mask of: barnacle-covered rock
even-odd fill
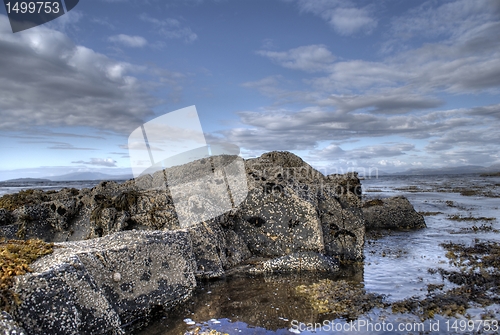
[[[192,252],[190,237],[186,231],[180,230],[173,232],[145,231],[123,232],[92,240],[60,243],[53,254],[40,259],[31,265],[33,272],[16,278],[14,289],[22,303],[13,309],[13,315],[23,328],[30,334],[123,334],[125,329],[144,320],[154,308],[168,308],[185,299],[189,296],[196,285],[194,274],[195,264]]]

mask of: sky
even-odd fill
[[[500,163],[500,0],[409,1],[405,0],[148,0],[82,0],[72,11],[46,24],[13,34],[4,7],[0,11],[0,180],[25,177],[45,177],[80,171],[95,171],[113,174],[132,174],[127,142],[129,135],[143,124],[169,112],[195,105],[207,140],[228,142],[239,146],[243,157],[250,158],[272,150],[292,151],[324,173],[340,173],[352,170],[377,169],[384,172],[394,172],[417,168],[435,168],[471,165],[489,166]]]

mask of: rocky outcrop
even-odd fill
[[[360,208],[361,184],[356,174],[324,176],[292,153],[271,152],[246,162],[249,194],[240,207],[241,219],[236,222],[235,230],[246,242],[253,254],[271,257],[275,257],[296,252],[311,251],[337,257],[343,260],[360,260],[363,256],[362,251],[364,243],[364,222]]]
[[[365,202],[362,209],[366,224],[366,229],[418,229],[426,227],[424,217],[416,211],[409,201],[403,196],[384,199],[374,199]]]
[[[251,254],[266,257],[277,257],[296,252],[312,251],[347,260],[361,260],[364,240],[364,228],[360,197],[361,186],[356,174],[324,176],[295,155],[285,152],[271,152],[245,162],[245,169],[247,176],[248,194],[243,202],[229,213],[223,214],[204,222],[214,233],[211,245],[222,244],[214,248],[222,262],[218,265],[220,274],[226,266],[237,264]],[[2,235],[8,238],[40,238],[46,241],[75,241],[105,236],[116,232],[128,230],[174,230],[180,228],[173,199],[165,182],[166,176],[175,176],[177,181],[192,179],[207,162],[196,161],[180,168],[175,167],[120,184],[113,182],[103,182],[92,189],[67,189],[57,192],[30,191],[26,194],[12,195],[8,202],[10,210],[5,210],[0,213]],[[200,275],[204,272],[201,268],[217,266],[215,258],[200,265]],[[202,199],[189,199],[207,210],[207,202]],[[227,238],[236,241],[237,248],[227,247]],[[243,198],[241,194],[232,196]],[[221,158],[221,162],[229,159]]]
[[[240,205],[221,215],[181,228],[172,196],[166,185],[166,176],[176,176],[177,180],[193,178],[208,163],[199,161],[147,175],[124,183],[104,182],[91,189],[67,189],[57,192],[26,191],[0,200],[0,233],[7,238],[37,238],[58,243],[54,253],[37,261],[32,265],[33,273],[18,277],[14,288],[23,303],[15,308],[12,315],[29,334],[119,334],[145,319],[154,311],[172,306],[190,295],[196,284],[196,278],[215,278],[230,273],[257,273],[312,271],[336,272],[340,261],[358,261],[362,259],[365,234],[365,218],[369,228],[406,227],[420,227],[423,221],[406,199],[387,199],[377,205],[369,207],[361,202],[361,185],[356,173],[324,176],[295,155],[285,152],[271,152],[245,162],[246,180],[236,181],[247,185],[248,195],[233,193],[231,200],[239,197],[242,201]],[[197,209],[211,208],[203,197],[195,197],[191,199]],[[228,161],[229,157],[221,157],[212,166]],[[221,175],[220,183],[224,183],[225,176]],[[190,213],[183,213],[185,219]]]

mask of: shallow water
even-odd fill
[[[353,285],[361,285],[369,292],[385,295],[387,301],[395,301],[414,296],[425,296],[428,284],[445,284],[445,289],[453,287],[438,275],[429,273],[428,268],[451,268],[440,244],[446,242],[471,244],[475,239],[500,242],[500,218],[500,178],[466,175],[462,176],[412,176],[384,177],[362,181],[364,194],[367,198],[405,195],[419,212],[440,212],[425,218],[428,228],[416,231],[392,232],[366,239],[364,264],[356,268],[350,268],[338,275],[328,277],[334,280],[340,278],[346,279]],[[137,333],[141,335],[180,334],[213,329],[228,334],[321,334],[333,333],[342,334],[473,334],[500,334],[500,329],[490,325],[480,324],[480,315],[489,311],[495,320],[500,320],[500,306],[493,305],[487,308],[468,309],[468,314],[474,321],[470,322],[464,318],[446,318],[438,316],[423,323],[413,315],[392,314],[389,310],[375,309],[351,322],[316,313],[303,298],[295,293],[295,286],[317,282],[321,276],[303,273],[296,275],[255,277],[251,278],[229,278],[200,284],[194,297],[174,311],[160,316],[147,328]],[[479,218],[495,218],[489,221],[458,221],[449,219],[454,215]],[[470,229],[470,227],[491,227],[490,231]],[[313,323],[321,323],[314,327]]]

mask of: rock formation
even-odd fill
[[[249,194],[238,207],[212,219],[181,229],[171,194],[165,184],[165,176],[185,174],[184,178],[192,178],[204,162],[199,161],[162,171],[120,184],[105,181],[91,189],[65,189],[58,192],[26,191],[0,198],[0,234],[7,238],[37,238],[58,243],[54,253],[34,262],[33,273],[17,277],[14,289],[23,302],[14,308],[12,314],[29,334],[102,334],[120,334],[145,319],[155,310],[172,306],[190,295],[196,284],[196,278],[212,278],[222,276],[229,272],[254,273],[301,271],[337,271],[339,261],[362,261],[366,218],[370,227],[421,227],[423,223],[405,198],[384,200],[383,204],[369,207],[361,202],[361,185],[356,173],[324,176],[295,155],[287,152],[271,152],[244,162]],[[208,204],[199,198],[192,200],[203,210]],[[229,157],[215,158],[224,161]]]

